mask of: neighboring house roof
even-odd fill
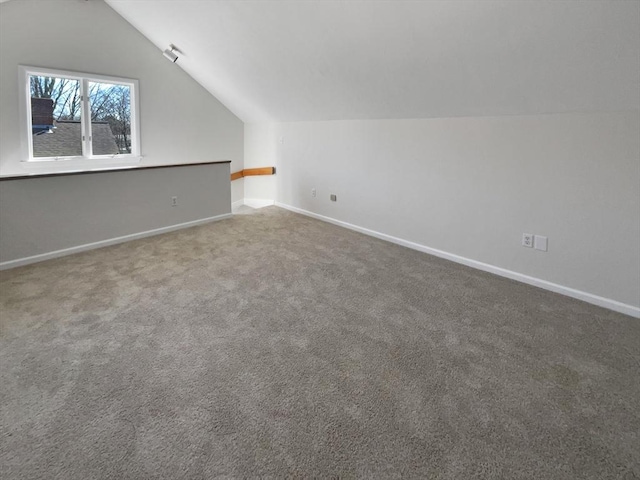
[[[111,155],[120,153],[110,126],[107,122],[97,122],[93,121],[91,124],[92,130],[92,142],[94,155]]]
[[[81,140],[82,136],[81,125],[80,121],[54,121],[54,129],[50,130],[53,133],[48,133],[44,132],[33,135],[33,157],[41,157],[82,156],[82,145]],[[119,150],[108,122],[92,122],[92,141],[94,154],[99,155],[119,154]]]

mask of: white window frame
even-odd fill
[[[138,80],[118,77],[20,65],[19,72],[20,125],[22,152],[23,157],[22,164],[28,170],[39,170],[43,169],[56,171],[72,169],[77,170],[89,170],[114,166],[133,166],[139,163],[141,159],[140,137],[139,88]],[[82,156],[42,157],[33,157],[31,104],[30,83],[29,77],[33,75],[72,79],[80,81],[81,110]],[[87,93],[89,82],[109,83],[130,86],[131,114],[131,154],[123,154],[93,155],[92,150],[91,125],[91,112]]]

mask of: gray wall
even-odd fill
[[[265,181],[277,182],[277,199],[282,203],[487,264],[633,306],[640,307],[640,111],[627,112],[400,120],[281,123],[272,129],[277,142],[263,142],[266,147],[276,144],[277,174]],[[549,236],[548,253],[520,246],[524,232]],[[329,202],[330,192],[338,195],[338,202]],[[311,188],[317,188],[317,197],[311,197]]]
[[[0,182],[0,263],[47,253],[156,229],[226,214],[231,210],[230,199],[229,164],[194,166],[108,172],[68,176],[60,176],[4,181]],[[178,206],[172,206],[172,196],[178,197]]]
[[[133,27],[102,1],[58,0],[54,1],[20,0],[0,4],[0,175],[24,173],[23,154],[20,150],[18,114],[18,64],[139,79],[140,90],[142,165],[187,163],[222,160],[232,160],[232,171],[243,169],[243,123],[199,84],[185,73],[179,66],[166,60],[158,49]],[[242,182],[234,182],[234,201],[244,197]],[[166,38],[167,45],[173,40]]]

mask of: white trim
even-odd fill
[[[129,167],[133,168],[140,165],[142,157],[134,157],[130,155],[124,155],[114,158],[100,158],[99,163],[94,160],[90,160],[79,157],[73,160],[66,159],[62,160],[22,161],[21,166],[24,172],[33,173],[58,173],[100,171],[124,167]]]
[[[275,201],[270,199],[261,199],[249,198],[245,198],[244,201],[244,205],[246,205],[250,207],[258,209],[263,207],[270,206],[275,204]]]
[[[4,270],[56,258],[103,247],[152,236],[199,225],[215,221],[231,218],[233,214],[224,214],[160,228],[109,239],[50,252],[0,263],[0,270]]]
[[[485,263],[409,241],[328,217],[276,201],[275,205],[282,208],[323,221],[396,244],[474,268],[557,293],[565,295],[595,305],[635,317],[640,319],[640,307],[638,307],[568,287]]]
[[[236,201],[232,203],[232,210],[236,208],[238,208],[244,205],[244,199],[243,199]]]
[[[27,156],[21,160],[26,161],[33,156],[31,137],[32,123],[30,108],[30,86],[28,83],[28,78],[27,67],[20,65],[18,68],[18,79],[19,111],[19,129],[21,148],[20,152],[22,156]]]

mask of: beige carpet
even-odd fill
[[[271,477],[339,477],[465,479],[630,479],[640,477],[640,321],[567,298],[452,263],[269,206],[250,215],[0,273],[0,397],[1,402],[0,463],[2,479],[171,479]]]

